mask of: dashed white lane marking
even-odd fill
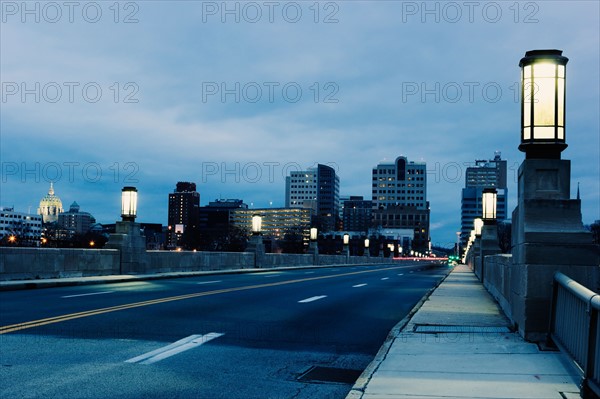
[[[313,274],[316,272],[312,271],[309,271],[305,272],[305,274]]]
[[[319,300],[327,297],[326,295],[323,295],[319,296],[315,296],[298,301],[298,303],[307,303]]]
[[[414,273],[414,271],[410,271],[409,273]]]
[[[201,345],[209,341],[224,335],[223,333],[213,333],[215,332],[204,335],[192,335],[175,342],[171,344],[158,349],[125,361],[128,363],[151,364],[185,351]]]
[[[390,277],[385,277],[380,279],[383,281],[390,279],[388,278]]]
[[[365,283],[361,284],[358,284],[351,287],[356,288],[362,287],[368,285]]]
[[[113,292],[115,291],[107,291],[103,292],[99,292],[80,294],[63,296],[60,298],[70,298],[87,296],[98,295],[108,294]]]
[[[402,276],[405,274],[403,273],[399,273],[398,276]]]
[[[200,285],[216,283],[222,282],[222,280],[214,280],[216,281],[211,281],[197,282],[196,284]]]

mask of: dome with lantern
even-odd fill
[[[43,197],[40,201],[38,210],[38,214],[42,216],[43,223],[52,223],[58,221],[58,215],[63,212],[63,208],[61,199],[57,196],[55,194],[52,181],[51,181],[48,194]]]

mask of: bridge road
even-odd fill
[[[407,266],[387,265],[326,268],[225,275],[4,292],[0,292],[0,398],[241,398],[344,398],[358,374],[369,364],[392,328],[448,272],[446,267],[427,268],[424,262]],[[305,375],[315,366],[323,367]]]

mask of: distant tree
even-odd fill
[[[304,253],[304,245],[302,232],[299,228],[294,228],[287,231],[284,235],[283,239],[279,243],[283,253]]]
[[[503,254],[504,253],[511,253],[512,241],[511,235],[512,225],[510,221],[500,221],[497,225],[498,236],[499,246]]]

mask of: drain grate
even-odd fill
[[[414,331],[418,333],[509,333],[511,332],[509,328],[504,326],[467,326],[445,325],[416,325]]]
[[[331,367],[314,366],[297,378],[299,381],[306,382],[325,382],[329,383],[352,384],[358,379],[362,372],[361,370],[357,370]]]

